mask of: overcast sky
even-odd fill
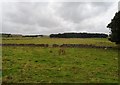
[[[118,7],[116,2],[5,2],[3,3],[2,4],[2,32],[4,33],[8,33],[31,34],[43,34],[48,35],[52,33],[74,32],[87,32],[108,33],[110,32],[108,28],[106,28],[107,25],[111,20],[115,14],[118,10]]]

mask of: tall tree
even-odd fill
[[[109,29],[110,27],[111,32],[109,40],[113,42],[116,42],[116,44],[120,44],[120,11],[116,13],[114,17],[111,21],[107,26]]]

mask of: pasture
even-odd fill
[[[118,83],[118,53],[117,49],[109,49],[89,48],[67,48],[55,47],[57,48],[49,47],[43,47],[31,46],[33,47],[27,46],[3,46],[2,49],[2,63],[3,69],[2,67],[3,75],[2,74],[3,81],[1,82],[12,83]],[[5,44],[50,44],[48,45],[57,44],[92,44],[98,46],[109,46],[116,47],[115,43],[113,43],[104,38],[103,39],[99,38],[88,38],[84,39],[78,38],[70,38],[66,39],[64,38],[60,39],[54,38],[9,38],[3,38],[2,43]],[[61,49],[64,50],[64,54],[59,53]]]
[[[29,38],[15,37],[16,38],[12,37],[14,38],[3,38],[2,41],[3,44],[50,44],[48,45],[57,44],[85,44],[90,45],[90,44],[98,46],[112,46],[112,47],[116,46],[116,44],[112,42],[111,42],[106,38],[46,38],[48,37],[44,38]]]

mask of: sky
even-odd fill
[[[109,24],[117,11],[118,11],[118,3],[114,2],[2,2],[2,32],[5,33],[24,34],[38,34],[47,35],[55,33],[74,32],[78,32],[99,33],[104,33],[109,34],[110,30],[109,28],[106,28],[107,24]]]

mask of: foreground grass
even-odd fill
[[[111,42],[106,38],[67,38],[69,39],[65,38],[24,38],[20,37],[22,38],[3,38],[2,43],[5,44],[32,44],[30,43],[35,44],[85,44],[90,45],[91,44],[97,46],[114,46],[112,47],[116,46],[116,44],[112,42]]]
[[[11,83],[9,82],[16,83],[20,82],[25,83],[35,83],[39,82],[40,83],[44,82],[49,83],[78,83],[76,82],[83,83],[117,83],[118,81],[118,57],[117,52],[116,50],[112,50],[106,49],[108,50],[102,49],[74,48],[65,48],[65,54],[63,55],[59,55],[59,52],[58,54],[60,48],[48,48],[30,47],[3,47],[2,55],[3,57],[3,82],[6,82]]]

